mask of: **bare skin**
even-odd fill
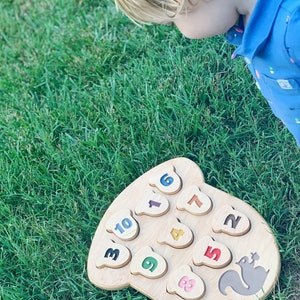
[[[173,19],[166,20],[166,23],[171,22],[176,25],[180,32],[187,37],[193,39],[199,39],[216,35],[222,34],[229,30],[237,21],[240,15],[243,15],[245,24],[246,24],[252,12],[257,0],[215,0],[205,1],[200,1],[196,6],[191,6],[191,12],[186,14],[180,15]]]

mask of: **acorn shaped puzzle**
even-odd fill
[[[194,300],[198,299],[209,300],[251,300],[264,299],[274,288],[280,272],[280,255],[273,232],[261,215],[253,208],[241,200],[205,183],[201,169],[193,162],[186,158],[175,158],[159,165],[145,173],[128,186],[112,203],[100,221],[90,248],[87,267],[90,281],[101,289],[116,290],[131,286],[149,298],[157,300]]]

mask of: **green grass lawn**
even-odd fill
[[[299,300],[300,290],[300,198],[300,153],[290,134],[273,115],[252,80],[242,61],[230,61],[232,47],[224,43],[223,36],[201,41],[188,41],[174,28],[168,26],[140,28],[133,24],[115,10],[112,0],[44,0],[1,0],[0,8],[0,194],[0,299],[147,299],[131,288],[115,292],[105,291],[95,287],[87,280],[86,263],[91,241],[99,221],[114,198],[132,181],[159,163],[178,156],[188,157],[200,166],[208,183],[246,201],[262,214],[275,232],[282,257],[282,269],[277,286],[268,299]]]

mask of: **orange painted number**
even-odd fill
[[[188,202],[189,205],[192,205],[194,203],[200,208],[203,204],[199,199],[197,195],[194,195]]]

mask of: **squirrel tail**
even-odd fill
[[[227,295],[226,290],[227,287],[231,287],[235,292],[241,295],[251,295],[252,293],[242,282],[240,275],[235,271],[233,270],[229,270],[222,275],[219,281],[219,288],[220,292],[224,295]]]

